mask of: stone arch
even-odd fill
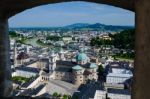
[[[0,45],[2,45],[4,46],[0,48],[0,52],[4,52],[4,54],[0,55],[0,57],[4,57],[1,60],[3,61],[0,64],[0,68],[3,72],[2,73],[3,76],[1,81],[0,82],[0,95],[7,96],[8,96],[12,93],[11,92],[12,87],[10,83],[8,86],[8,84],[4,82],[11,82],[11,73],[9,57],[9,45],[8,28],[8,19],[16,14],[31,8],[43,5],[55,3],[68,2],[75,1],[77,0],[21,0],[23,1],[17,0],[1,0],[0,3],[0,32],[2,33],[0,41]],[[134,1],[132,0],[128,1],[124,0],[98,0],[80,0],[83,1],[97,3],[106,4],[118,7],[132,11],[134,11]],[[3,5],[7,5],[8,6],[3,6]],[[4,66],[6,67],[1,67]]]
[[[149,73],[150,67],[150,48],[149,44],[150,40],[150,10],[149,3],[150,5],[150,0],[81,0],[83,1],[99,3],[106,4],[126,9],[135,12],[136,18],[135,22],[136,24],[136,48],[135,46],[136,54],[135,62],[134,81],[132,99],[149,99],[150,95],[149,93],[150,85],[149,86],[150,82],[149,76],[150,78],[150,71]],[[11,74],[9,58],[9,46],[8,27],[8,18],[27,9],[46,4],[63,2],[74,1],[76,0],[1,0],[0,3],[0,52],[0,96],[10,96],[12,91],[11,80]]]
[[[8,18],[15,15],[16,14],[21,12],[27,9],[28,9],[39,6],[49,4],[58,3],[65,2],[78,1],[82,1],[96,3],[111,5],[117,7],[118,7],[132,11],[135,11],[134,6],[134,0],[21,0],[23,1],[17,0],[2,0],[0,6],[0,8],[3,10],[0,10],[1,14],[2,12],[2,16],[0,16],[0,17],[4,18]],[[3,6],[3,5],[7,5],[8,6]]]

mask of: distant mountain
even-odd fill
[[[80,31],[84,30],[82,31],[86,30],[99,31],[117,31],[115,32],[120,31],[127,29],[132,29],[135,27],[133,26],[121,26],[107,25],[99,23],[92,24],[84,23],[76,23],[74,24],[73,24],[61,27],[36,27],[22,28],[10,28],[10,30],[25,30],[23,31],[30,30],[51,30],[60,31],[58,30],[65,32],[66,32],[70,30],[82,30]]]
[[[74,24],[68,25],[62,28],[80,28],[85,27],[91,25],[87,23],[76,23]]]
[[[119,26],[107,25],[99,23],[92,24],[82,23],[78,23],[74,24],[63,27],[62,28],[66,29],[81,30],[88,30],[103,31],[120,31],[126,29],[131,29],[135,27],[131,26]]]

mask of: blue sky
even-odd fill
[[[93,3],[85,2],[69,2],[65,3],[62,3],[52,4],[36,7],[25,11],[14,16],[9,19],[9,23],[10,27],[49,27],[62,26],[69,25],[75,23],[100,23],[110,25],[134,25],[135,17],[134,19],[135,14],[132,12],[119,8],[111,6]]]

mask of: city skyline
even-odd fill
[[[134,13],[123,9],[111,6],[93,3],[83,2],[69,2],[65,3],[62,3],[52,4],[41,6],[31,9],[25,11],[21,13],[16,15],[9,19],[10,27],[57,27],[64,26],[76,23],[90,23],[88,24],[100,23],[108,25],[123,25],[134,26]]]

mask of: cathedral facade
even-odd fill
[[[65,53],[62,51],[59,52],[61,53],[55,54],[53,51],[52,54],[50,56],[50,62],[49,69],[51,73],[52,71],[53,79],[61,80],[73,83],[73,84],[78,85],[86,83],[89,80],[93,80],[97,81],[98,76],[97,75],[97,71],[98,67],[96,63],[94,63],[90,62],[90,58],[83,52],[85,51],[79,51],[79,53],[75,55],[76,56],[72,59],[71,60],[65,59]]]

